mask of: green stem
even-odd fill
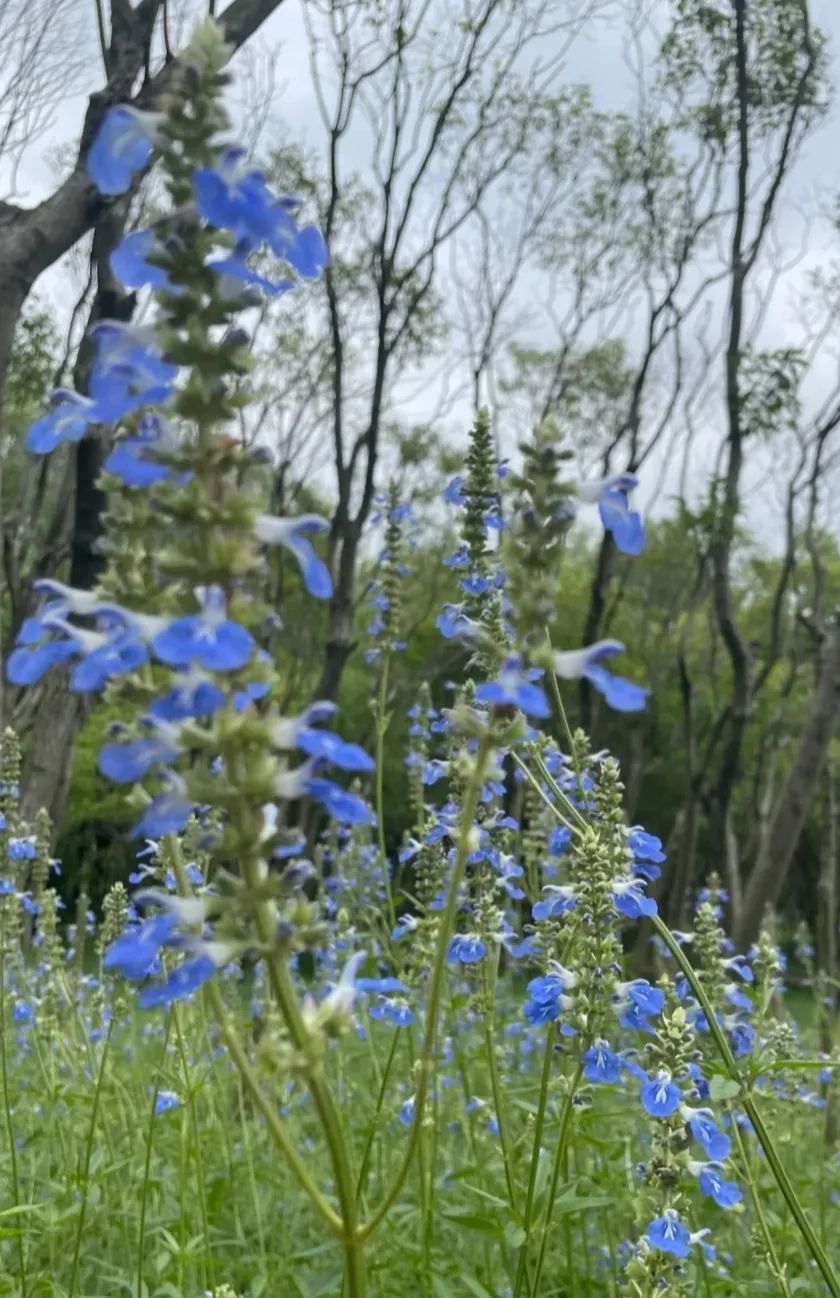
[[[137,1281],[136,1298],[143,1298],[144,1246],[146,1214],[153,1142],[153,1135],[156,1113],[156,1106],[159,1093],[159,1082],[156,1077],[153,1091],[147,1131],[143,1181],[141,1189],[137,1269]],[[162,1058],[165,1060],[173,1018],[173,1008],[170,1007],[165,1032]]]
[[[377,703],[375,759],[376,764],[375,783],[375,795],[379,852],[385,879],[386,897],[391,928],[396,924],[396,913],[385,842],[384,793],[384,742],[387,729],[386,706],[390,659],[390,653],[386,651],[383,657]]]
[[[227,1049],[253,1102],[265,1118],[273,1139],[284,1156],[302,1188],[323,1220],[338,1237],[342,1238],[344,1230],[342,1220],[331,1207],[308,1173],[306,1166],[288,1136],[274,1105],[265,1094],[239,1037],[229,1017],[219,988],[214,979],[205,985],[205,998],[212,1009],[221,1031]],[[169,852],[180,893],[189,896],[190,890],[184,873],[180,842],[171,836],[168,840]],[[305,1031],[292,988],[292,998],[297,1014],[298,1041],[303,1039],[300,1034]],[[257,915],[261,938],[266,924],[266,919]],[[269,971],[273,964],[269,960]]]
[[[342,1222],[311,1178],[305,1164],[287,1135],[282,1121],[273,1103],[265,1094],[237,1034],[232,1026],[217,984],[212,980],[205,986],[205,995],[220,1027],[226,1048],[252,1101],[262,1114],[275,1143],[318,1214],[334,1234],[340,1238],[342,1231]]]
[[[374,1113],[364,1151],[358,1176],[356,1191],[357,1202],[361,1202],[364,1192],[368,1168],[376,1134],[378,1123],[382,1110],[388,1083],[397,1050],[401,1030],[397,1028],[393,1033],[389,1053],[381,1079]]]
[[[80,1259],[80,1253],[88,1199],[89,1171],[100,1098],[111,1036],[115,1019],[111,1017],[103,1044],[92,1104],[92,1108],[84,1154],[81,1178],[81,1199],[68,1290],[68,1298],[74,1297]]]
[[[652,922],[654,929],[663,940],[685,976],[705,1015],[714,1040],[729,1075],[741,1088],[740,1103],[749,1117],[777,1184],[804,1240],[833,1298],[840,1298],[840,1282],[800,1203],[795,1190],[779,1157],[754,1098],[746,1089],[746,1080],[741,1073],[711,1004],[705,993],[694,969],[661,917],[654,916]]]
[[[10,1158],[10,1175],[14,1208],[20,1207],[20,1198],[17,1159],[8,1075],[6,1040],[6,952],[5,947],[6,935],[4,931],[0,936],[0,1071],[2,1075],[3,1098]],[[23,1238],[23,1226],[20,1222],[16,1229],[21,1298],[27,1298],[26,1262]]]
[[[551,790],[566,809],[569,814],[576,820],[580,828],[585,829],[589,826],[585,818],[555,780],[545,763],[540,752],[535,745],[530,745],[530,751],[531,755],[543,777]]]
[[[212,1292],[214,1285],[213,1252],[210,1238],[209,1223],[204,1185],[203,1162],[201,1153],[200,1134],[195,1105],[195,1098],[190,1087],[189,1066],[181,1026],[179,1010],[173,1006],[175,1028],[185,1087],[189,1092],[189,1114],[195,1151],[195,1169],[196,1185],[206,1250],[205,1267],[207,1286]]]
[[[542,1142],[542,1137],[556,1034],[553,1024],[548,1024],[537,1110],[535,1121],[533,1146],[525,1204],[522,1222],[526,1237],[520,1248],[514,1290],[514,1298],[520,1298],[523,1286],[527,1287],[527,1249]]]
[[[345,1261],[345,1278],[347,1298],[364,1298],[366,1287],[364,1260],[362,1254],[363,1237],[358,1229],[356,1202],[356,1183],[352,1173],[340,1118],[319,1063],[314,1063],[306,1076],[306,1081],[321,1123],[331,1160],[342,1224],[341,1240]],[[311,1036],[303,1017],[285,958],[270,948],[266,959],[272,992],[285,1020],[296,1049],[305,1052]],[[257,905],[257,931],[267,947],[273,934],[272,925],[266,919],[265,905]]]
[[[771,1269],[785,1298],[791,1298],[790,1290],[776,1251],[772,1236],[763,1207],[760,1189],[757,1184],[738,1123],[732,1115],[731,1128],[739,1153],[744,1176],[748,1184],[757,1221],[769,1257]]]
[[[533,1279],[533,1294],[538,1295],[540,1291],[540,1282],[546,1251],[549,1232],[561,1171],[564,1166],[567,1153],[574,1099],[583,1071],[582,1065],[578,1064],[564,1099],[561,1117],[561,1123],[544,1220],[537,1263]]]
[[[511,757],[543,801],[547,805],[558,820],[573,833],[578,832],[577,827],[567,820],[548,796],[525,762],[519,756],[516,752],[511,752]]]
[[[485,735],[480,743],[473,771],[464,794],[456,855],[440,925],[431,972],[424,1033],[420,1057],[417,1062],[417,1080],[413,1118],[402,1163],[393,1183],[370,1219],[359,1228],[359,1236],[366,1240],[384,1219],[405,1183],[417,1146],[423,1118],[434,1052],[444,981],[447,953],[457,913],[459,891],[465,870],[471,831],[478,804],[486,760],[491,746],[489,737]]]
[[[242,1144],[246,1157],[248,1176],[256,1224],[262,1274],[266,1277],[268,1272],[267,1257],[261,1203],[251,1142],[250,1129],[245,1110],[243,1081],[240,1074],[237,1079],[238,1109],[242,1135]]]
[[[495,1020],[495,996],[500,950],[497,945],[491,971],[486,980],[486,992],[487,1006],[484,1018],[484,1040],[488,1063],[495,1115],[498,1126],[505,1178],[511,1209],[516,1212],[517,1193],[514,1180],[510,1144],[508,1138],[506,1118],[503,1102],[495,1044],[494,1028]]]

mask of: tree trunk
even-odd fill
[[[97,269],[97,292],[89,322],[104,318],[131,319],[135,295],[126,295],[110,271],[109,255],[124,234],[130,199],[104,200],[91,186],[83,166],[88,148],[107,106],[127,97],[145,61],[160,6],[158,0],[145,0],[136,9],[114,11],[115,20],[107,60],[110,81],[104,90],[91,96],[82,133],[76,170],[51,197],[31,212],[0,206],[0,397],[10,358],[14,330],[23,303],[39,274],[58,259],[89,229],[94,228],[93,256]],[[28,739],[24,772],[23,813],[30,817],[43,805],[57,824],[62,817],[69,788],[76,737],[88,710],[87,701],[68,691],[66,670],[54,672],[44,688]],[[86,438],[72,450],[74,488],[70,583],[90,590],[101,575],[102,564],[97,545],[101,535],[105,496],[97,484],[109,444],[103,435]],[[219,19],[230,45],[238,49],[279,6],[282,0],[232,0]],[[165,89],[174,65],[168,63],[141,91],[137,99],[147,106]],[[82,344],[74,376],[77,389],[85,390],[90,357]],[[115,21],[130,15],[127,24]]]
[[[39,809],[46,808],[54,825],[58,824],[64,813],[71,779],[75,741],[88,707],[86,696],[71,693],[68,688],[69,669],[62,667],[52,670],[45,680],[25,756],[21,795],[21,813],[24,819],[31,823]]]
[[[821,846],[821,858],[817,892],[819,907],[817,919],[816,945],[820,976],[819,989],[822,993],[820,1008],[820,1049],[829,1056],[834,1048],[837,1026],[837,1004],[838,994],[836,983],[838,973],[837,928],[838,902],[837,888],[838,854],[838,805],[835,772],[830,758],[827,763],[824,780],[825,792],[825,820]],[[824,1130],[824,1139],[827,1147],[834,1147],[838,1137],[838,1107],[836,1085],[830,1084],[822,1087],[826,1104]]]
[[[338,568],[333,593],[328,610],[328,633],[321,678],[318,689],[317,698],[336,700],[344,667],[353,648],[352,629],[354,605],[355,571],[358,543],[357,531],[354,522],[350,522],[340,546]]]
[[[818,683],[790,770],[782,785],[755,864],[744,893],[740,919],[735,929],[735,939],[739,949],[746,949],[756,939],[766,909],[778,901],[805,822],[812,799],[826,764],[830,743],[840,717],[840,616],[831,629],[820,667]]]

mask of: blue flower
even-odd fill
[[[720,1174],[721,1168],[719,1163],[711,1162],[699,1167],[698,1179],[700,1190],[723,1208],[730,1208],[741,1201],[742,1193],[737,1183],[725,1181]]]
[[[741,1058],[751,1053],[755,1042],[755,1029],[751,1024],[739,1021],[729,1027],[731,1045],[736,1058]]]
[[[135,230],[127,235],[111,254],[109,259],[111,268],[115,276],[126,288],[137,289],[149,286],[157,290],[164,289],[170,292],[184,291],[171,283],[167,274],[163,268],[148,261],[149,255],[161,251],[156,242],[153,230]]]
[[[669,1117],[678,1109],[682,1101],[682,1094],[679,1087],[672,1079],[670,1073],[665,1070],[660,1070],[655,1078],[650,1080],[642,1086],[640,1094],[643,1106],[651,1116],[659,1118]]]
[[[543,887],[543,899],[535,903],[532,908],[532,918],[538,922],[553,918],[568,912],[574,910],[577,904],[577,899],[572,885],[549,885]]]
[[[183,781],[170,772],[168,776],[171,786],[167,791],[153,799],[144,809],[140,818],[133,828],[132,835],[155,839],[159,839],[167,834],[179,832],[195,810],[196,804],[186,797]]]
[[[567,1003],[566,991],[573,986],[576,980],[574,975],[567,970],[557,967],[545,975],[531,980],[528,984],[529,999],[526,1003],[524,1011],[526,1018],[534,1025],[539,1025],[556,1020]]]
[[[723,965],[726,969],[730,969],[748,983],[753,983],[754,979],[754,974],[753,970],[745,957],[741,955],[736,955],[723,960]]]
[[[389,1021],[396,1027],[403,1027],[411,1025],[415,1018],[414,1011],[404,998],[394,997],[384,997],[375,1005],[371,1006],[369,1013],[373,1019]]]
[[[627,496],[622,490],[613,489],[604,493],[599,503],[599,511],[602,523],[606,531],[612,533],[616,546],[623,553],[634,557],[644,550],[646,538],[640,514],[630,508]]]
[[[452,639],[457,637],[469,629],[470,622],[459,605],[446,604],[435,620],[435,624],[444,638]]]
[[[212,977],[217,967],[215,962],[208,954],[200,954],[176,967],[162,983],[151,984],[141,992],[138,1002],[141,1008],[149,1008],[170,1004],[174,1001],[187,998]]]
[[[181,1107],[182,1101],[176,1093],[168,1090],[161,1090],[157,1092],[155,1101],[154,1112],[157,1117],[164,1113],[176,1108]]]
[[[21,646],[14,649],[7,660],[6,669],[7,679],[13,684],[20,686],[32,685],[41,679],[53,666],[76,655],[78,651],[78,644],[74,639],[45,641],[33,647]]]
[[[256,289],[270,298],[294,288],[293,281],[286,279],[275,281],[270,280],[249,266],[244,257],[229,255],[228,257],[215,259],[207,263],[209,269],[213,270],[219,277],[219,287],[224,298],[237,301],[247,289]]]
[[[421,778],[422,782],[425,786],[431,786],[448,775],[449,767],[449,762],[441,759],[432,759],[424,764]]]
[[[729,984],[725,989],[726,998],[730,1003],[739,1009],[751,1012],[753,1008],[753,1004],[749,997],[734,984]]]
[[[406,914],[400,918],[392,930],[390,936],[391,942],[396,942],[400,941],[409,934],[414,932],[418,926],[418,921],[416,917],[410,914]]]
[[[680,1258],[686,1258],[690,1250],[691,1240],[690,1233],[674,1209],[666,1209],[662,1216],[651,1222],[646,1231],[647,1237],[652,1247]]]
[[[486,943],[475,934],[455,934],[451,940],[447,957],[450,963],[457,963],[468,964],[480,962],[485,955],[487,950]]]
[[[363,977],[354,979],[357,992],[370,993],[377,993],[383,995],[388,995],[396,993],[404,993],[408,991],[408,987],[398,978],[389,975],[381,977]]]
[[[179,368],[164,360],[153,330],[150,326],[127,325],[119,321],[101,320],[89,329],[87,336],[95,342],[97,350],[90,380],[90,394],[95,400],[97,414],[101,422],[114,422],[145,405],[163,404],[171,397],[173,383]]]
[[[309,514],[296,517],[283,518],[277,516],[261,515],[256,519],[255,532],[258,540],[267,545],[281,544],[292,553],[298,562],[306,589],[316,598],[329,598],[332,593],[332,580],[328,569],[304,535],[308,532],[320,532],[328,529],[328,523],[319,515]]]
[[[579,484],[577,493],[579,498],[586,503],[597,503],[602,523],[606,532],[611,533],[618,549],[625,554],[636,556],[643,551],[645,544],[645,532],[639,513],[630,509],[629,496],[638,484],[638,479],[632,473],[622,473],[586,483]]]
[[[213,226],[233,232],[237,244],[253,250],[265,243],[303,278],[314,279],[320,275],[329,260],[321,232],[312,225],[299,230],[289,210],[295,205],[293,200],[277,198],[268,187],[261,172],[247,165],[245,149],[231,148],[221,154],[215,167],[197,169],[193,178],[198,213]]]
[[[41,639],[45,633],[43,618],[47,614],[47,627],[49,627],[49,618],[56,615],[63,616],[69,613],[82,616],[87,616],[96,611],[99,603],[99,596],[94,592],[75,588],[51,578],[40,578],[33,582],[32,587],[35,592],[48,594],[55,597],[41,611],[38,618],[25,619],[24,627],[28,622],[31,633],[26,639],[30,643]],[[17,639],[17,643],[25,643],[23,627]]]
[[[613,656],[623,651],[624,647],[621,642],[613,640],[601,640],[580,650],[556,651],[553,656],[552,665],[555,674],[562,679],[587,679],[613,709],[626,712],[643,710],[649,690],[621,677],[614,676],[602,666],[602,659]]]
[[[526,715],[544,719],[550,715],[550,709],[544,692],[540,686],[529,680],[519,661],[513,658],[506,663],[498,680],[480,683],[475,692],[475,697],[478,701],[495,705],[517,706]]]
[[[119,630],[109,637],[86,631],[85,636],[96,635],[101,644],[87,651],[84,647],[91,642],[85,641],[82,646],[83,658],[74,669],[70,679],[70,688],[75,692],[86,692],[100,690],[112,677],[130,672],[147,661],[148,655],[147,649],[129,630]],[[73,634],[79,636],[79,630],[73,627]]]
[[[322,778],[311,778],[305,782],[305,791],[323,805],[333,820],[345,824],[376,824],[376,816],[362,799],[330,780]]]
[[[628,832],[628,845],[636,860],[660,864],[666,860],[666,855],[662,850],[661,840],[656,836],[648,833],[639,826],[634,826]]]
[[[584,1069],[584,1076],[588,1082],[595,1083],[614,1084],[620,1076],[622,1065],[622,1060],[610,1047],[608,1043],[602,1039],[597,1039],[583,1057]]]
[[[64,640],[47,640],[30,647],[30,643],[16,648],[10,656],[7,665],[7,677],[15,684],[23,685],[35,683],[54,665],[80,654],[83,660],[76,665],[70,679],[70,688],[77,692],[99,689],[111,676],[132,670],[147,659],[147,650],[130,632],[120,629],[110,635],[73,626],[54,612],[41,615],[40,624],[42,631],[61,630],[67,634]],[[27,635],[28,642],[34,637],[34,619],[30,619],[33,629],[33,636]]]
[[[37,845],[34,836],[31,836],[9,838],[8,845],[8,853],[11,860],[36,860],[38,855]]]
[[[67,389],[56,389],[51,396],[52,406],[48,413],[42,416],[32,424],[25,436],[25,448],[35,454],[49,454],[61,444],[80,441],[90,424],[100,421],[100,413],[96,402],[91,398]]]
[[[652,1033],[654,1030],[649,1021],[651,1017],[657,1016],[661,1013],[665,1003],[665,995],[662,989],[651,986],[647,980],[639,979],[619,986],[619,994],[625,999],[621,1002],[620,1022],[623,1026]]]
[[[654,900],[645,896],[643,890],[644,881],[639,879],[623,880],[614,880],[612,887],[613,902],[618,913],[628,919],[637,919],[643,917],[651,917],[657,913],[657,905]]]
[[[222,708],[225,702],[225,694],[212,681],[193,669],[185,673],[181,679],[173,688],[160,698],[152,701],[149,707],[149,714],[153,719],[165,722],[173,722],[198,717],[209,717]]]
[[[548,851],[550,855],[561,855],[565,853],[571,844],[572,835],[570,829],[565,826],[556,826],[550,831],[548,842]]]
[[[184,482],[192,475],[179,472],[155,458],[161,452],[172,452],[177,446],[177,441],[166,422],[155,412],[148,411],[142,417],[137,429],[132,435],[121,437],[115,444],[104,464],[104,471],[118,478],[126,485],[144,488],[166,480]]]
[[[327,761],[346,770],[357,771],[371,771],[376,767],[373,759],[357,744],[345,741],[338,735],[330,731],[306,727],[301,727],[296,730],[295,737],[296,746],[312,757],[316,757]]]
[[[211,671],[238,670],[248,662],[255,648],[254,638],[245,628],[226,618],[224,592],[218,587],[210,587],[202,593],[202,613],[175,619],[153,638],[152,647],[156,657],[169,665],[184,668],[196,663]]]
[[[320,230],[312,225],[298,229],[295,236],[284,250],[279,240],[272,245],[275,252],[282,256],[302,279],[317,279],[326,267],[329,260],[328,250]]]
[[[171,939],[177,923],[177,917],[172,913],[156,915],[139,925],[128,928],[106,949],[103,959],[103,968],[116,971],[131,980],[138,981],[145,977],[157,960],[160,950]]]
[[[693,1137],[703,1148],[708,1158],[714,1161],[719,1161],[728,1157],[731,1146],[730,1138],[715,1125],[710,1109],[685,1109],[683,1115],[688,1124]]]
[[[447,486],[443,494],[443,498],[446,502],[457,506],[461,506],[465,504],[465,499],[463,495],[464,478],[460,475],[453,478]]]
[[[161,119],[161,114],[142,111],[125,104],[108,109],[86,158],[86,173],[101,193],[111,196],[125,194],[130,187],[135,173],[145,166],[152,154],[157,126]]]
[[[100,752],[98,762],[99,769],[103,775],[116,782],[133,783],[141,779],[156,765],[173,761],[178,755],[180,750],[171,740],[167,740],[162,734],[156,734],[134,740],[127,743],[116,743],[106,744]]]

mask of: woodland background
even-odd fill
[[[386,768],[387,844],[395,850],[408,820],[402,762],[410,708],[423,681],[444,706],[465,659],[433,624],[442,603],[456,597],[456,575],[440,563],[455,541],[441,493],[459,467],[476,407],[489,406],[500,456],[517,459],[517,442],[548,415],[571,453],[570,475],[637,472],[650,538],[644,557],[630,562],[594,527],[569,546],[557,591],[553,643],[570,648],[610,634],[627,644],[627,673],[653,687],[649,709],[637,717],[604,716],[589,690],[571,698],[573,718],[622,760],[630,820],[661,836],[670,857],[659,900],[671,925],[685,923],[692,893],[714,869],[725,878],[735,939],[748,945],[768,904],[815,927],[821,966],[836,972],[840,678],[840,558],[837,517],[840,434],[840,168],[836,167],[835,14],[804,0],[234,0],[214,8],[233,45],[231,106],[253,155],[323,228],[333,259],[323,284],[267,310],[254,360],[255,405],[240,430],[273,464],[273,513],[318,509],[332,520],[327,547],[336,593],[322,613],[300,595],[295,572],[278,559],[269,595],[284,619],[273,648],[286,670],[289,711],[316,696],[339,698],[347,738],[371,739],[371,674],[363,655],[376,563],[377,494],[392,484],[418,517],[403,610],[406,648],[392,667]],[[6,0],[0,7],[0,303],[2,650],[7,655],[41,575],[89,588],[101,570],[97,544],[106,503],[95,482],[108,445],[97,435],[41,461],[24,454],[21,437],[55,385],[84,387],[88,356],[78,342],[91,319],[143,317],[145,303],[116,285],[107,258],[127,230],[154,217],[158,195],[148,179],[118,201],[96,196],[84,176],[84,154],[108,104],[158,100],[192,20],[207,8],[193,0]],[[117,718],[102,706],[91,712],[55,672],[38,689],[3,688],[2,722],[18,729],[26,749],[25,812],[46,806],[55,820],[68,904],[83,884],[94,900],[129,869],[128,809],[94,769],[103,730]]]

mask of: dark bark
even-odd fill
[[[328,612],[328,637],[324,652],[324,659],[317,697],[332,700],[336,699],[343,671],[348,658],[354,647],[351,634],[353,620],[355,571],[359,536],[353,532],[352,523],[344,532],[339,551],[338,569]]]
[[[74,170],[49,198],[30,210],[4,203],[0,211],[0,305],[0,396],[11,352],[11,339],[21,306],[38,277],[91,230],[103,212],[112,205],[91,186],[85,171],[85,158],[106,109],[115,103],[128,101],[151,106],[171,80],[174,61],[164,66],[154,77],[148,78],[135,96],[131,93],[147,62],[149,47],[162,0],[144,0],[135,8],[122,4],[112,4],[112,32],[106,58],[108,84],[89,99]],[[239,49],[280,5],[283,0],[233,0],[218,19],[231,46]]]
[[[94,229],[93,256],[98,286],[88,323],[103,318],[131,319],[135,297],[124,294],[110,272],[109,255],[124,233],[128,210],[128,199],[104,200],[89,183],[84,169],[85,156],[105,111],[113,103],[131,100],[136,81],[147,67],[150,43],[162,0],[144,0],[136,7],[113,3],[111,40],[103,54],[109,82],[89,100],[74,171],[49,199],[29,211],[4,205],[0,213],[0,404],[12,347],[15,325],[27,295],[41,272],[54,263],[88,231]],[[67,672],[56,672],[43,686],[28,739],[22,811],[30,817],[43,805],[58,822],[66,802],[76,736],[87,712],[83,700],[67,691]],[[90,589],[101,575],[102,561],[98,548],[106,497],[96,484],[109,446],[104,433],[88,437],[72,449],[68,482],[73,494],[72,502],[62,501],[58,509],[72,511],[69,581],[74,585]],[[238,49],[280,5],[283,0],[234,0],[219,18],[229,44]],[[145,81],[132,102],[151,106],[171,80],[175,59]],[[89,360],[85,346],[81,347],[73,378],[78,389],[85,390]],[[36,568],[49,572],[41,563]]]

